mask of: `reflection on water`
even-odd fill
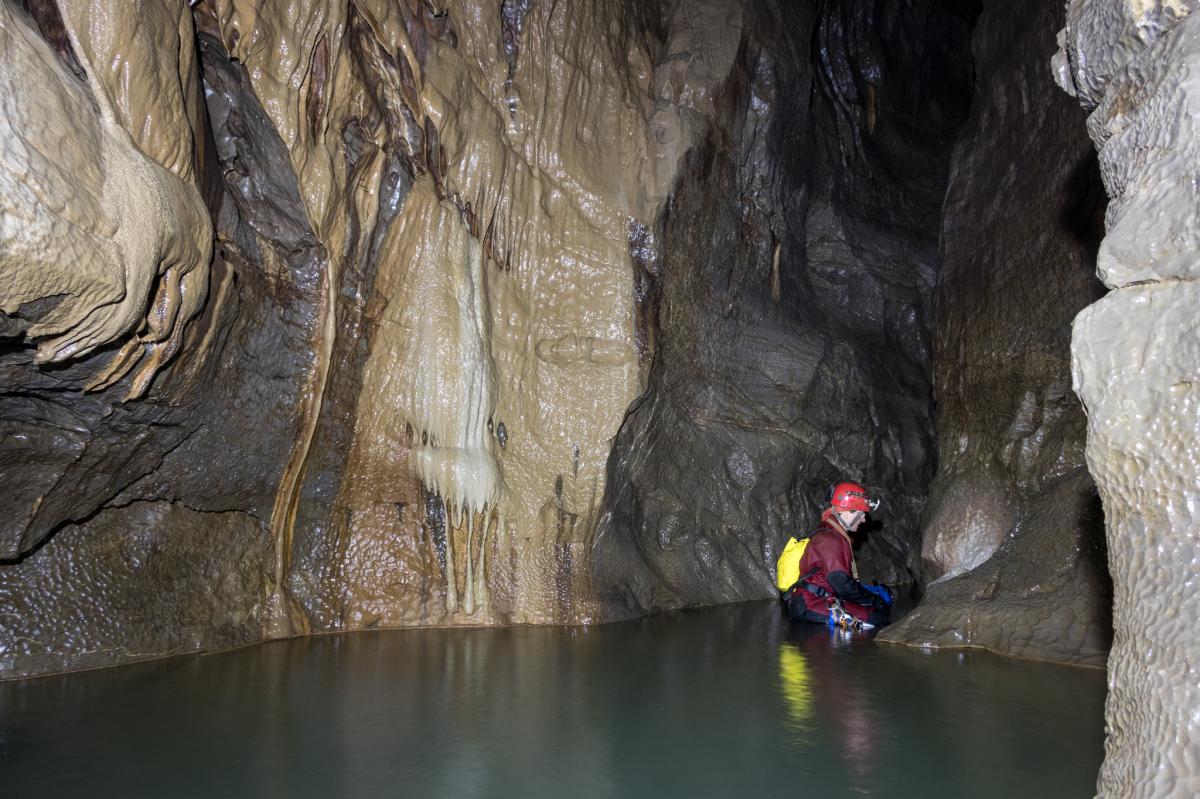
[[[811,735],[815,729],[814,722],[813,695],[814,687],[810,681],[806,659],[800,647],[787,643],[779,646],[779,671],[780,685],[790,722],[789,727],[798,742],[803,742],[805,736]]]
[[[193,656],[85,674],[0,685],[0,793],[31,796],[262,797],[354,796],[687,797],[800,794],[828,796],[1091,796],[1102,753],[1103,673],[1002,659],[982,653],[925,653],[834,636],[819,626],[791,626],[773,603],[753,603],[596,627],[395,631],[279,642],[218,655]]]

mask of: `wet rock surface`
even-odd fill
[[[203,513],[165,502],[138,502],[122,508],[105,509],[87,521],[62,528],[44,546],[18,563],[0,570],[0,678],[22,677],[56,671],[95,668],[151,657],[236,646],[261,640],[267,580],[270,572],[271,552],[269,534],[262,523],[244,512]]]
[[[1106,710],[1106,758],[1099,782],[1103,795],[1189,796],[1200,787],[1193,763],[1199,723],[1195,716],[1200,670],[1200,640],[1193,617],[1188,612],[1200,570],[1196,489],[1200,482],[1200,424],[1195,377],[1200,366],[1200,326],[1197,321],[1200,291],[1193,281],[1121,288],[1081,313],[1076,321],[1073,343],[1076,385],[1089,410],[1088,463],[1101,490],[1109,533],[1109,560],[1114,584],[1113,645],[1109,660],[1110,689]]]
[[[788,536],[815,528],[827,487],[841,478],[858,479],[879,494],[884,504],[857,555],[863,577],[907,584],[916,578],[920,510],[935,465],[930,350],[938,217],[952,143],[969,105],[971,65],[965,46],[973,15],[969,7],[840,3],[821,7],[763,3],[746,5],[736,78],[728,83],[706,144],[690,157],[662,228],[658,349],[646,392],[632,407],[613,448],[605,503],[592,558],[599,590],[613,615],[774,595],[774,560]]]
[[[39,320],[55,313],[55,298],[14,293],[10,260],[5,262],[2,364],[6,392],[0,466],[7,486],[1,569],[16,578],[31,567],[75,569],[91,528],[71,525],[131,504],[164,501],[197,512],[240,511],[268,529],[271,553],[257,619],[262,637],[391,625],[585,620],[596,617],[587,562],[610,441],[646,373],[652,303],[634,289],[638,259],[629,233],[657,216],[737,46],[737,16],[722,3],[664,8],[678,29],[668,54],[656,8],[621,1],[559,4],[305,3],[276,12],[238,3],[195,3],[178,20],[155,9],[138,29],[139,53],[121,50],[121,34],[138,8],[81,3],[4,2],[6,32],[18,31],[55,81],[5,83],[5,102],[70,140],[95,136],[89,102],[115,97],[107,134],[206,208],[209,224],[192,226],[205,278],[203,311],[175,310],[172,281],[151,283],[151,319],[91,355],[80,352],[54,368],[35,364]],[[82,594],[76,607],[48,602],[38,625],[47,641],[85,637],[94,616],[147,644],[122,650],[129,659],[155,655],[132,600],[113,612]],[[81,667],[78,658],[46,652],[7,660],[5,675]],[[45,117],[45,87],[58,87],[83,113]],[[0,627],[0,652],[17,652],[19,621]],[[80,187],[101,195],[102,179],[83,169]],[[197,638],[200,648],[233,643],[215,633]],[[48,249],[55,270],[68,270],[68,258]],[[214,543],[213,560],[241,556]],[[107,66],[84,70],[75,55]],[[658,81],[654,57],[667,62]],[[134,266],[152,276],[150,259]]]
[[[1191,796],[1200,790],[1195,744],[1200,738],[1200,630],[1191,611],[1200,574],[1200,461],[1200,420],[1195,379],[1200,366],[1196,242],[1198,234],[1195,175],[1200,157],[1196,112],[1200,91],[1195,76],[1200,54],[1200,17],[1193,2],[1126,3],[1070,2],[1055,64],[1059,84],[1089,112],[1088,130],[1096,146],[1110,202],[1097,269],[1112,292],[1077,316],[1072,334],[1073,384],[1088,411],[1087,462],[1103,500],[1113,589],[1113,646],[1108,662],[1110,689],[1106,706],[1106,755],[1098,786],[1101,796]]]
[[[0,342],[0,379],[5,389],[0,461],[5,532],[0,571],[9,604],[0,628],[0,677],[97,666],[180,651],[224,647],[261,639],[265,613],[255,608],[264,600],[271,562],[258,551],[292,441],[296,403],[309,376],[316,270],[313,237],[298,201],[294,175],[279,168],[275,137],[256,120],[253,97],[238,96],[239,118],[231,123],[225,94],[211,97],[213,116],[197,126],[193,160],[169,164],[194,180],[198,197],[203,197],[215,228],[214,258],[205,271],[205,307],[189,324],[179,351],[155,368],[143,397],[128,401],[137,371],[103,388],[93,384],[115,358],[116,344],[49,369],[35,364],[36,350],[14,338]],[[132,576],[115,561],[125,540],[145,543],[158,553],[152,570]],[[179,134],[154,133],[159,118],[170,124],[182,110],[166,104],[152,112],[144,134],[161,143],[162,153],[179,154],[166,144]],[[237,584],[202,598],[204,578],[244,571]],[[216,610],[197,610],[212,601],[240,618],[234,631]],[[23,314],[39,310],[26,306],[7,319],[17,335],[26,331]],[[204,573],[193,570],[189,563],[207,563]],[[168,629],[184,618],[184,632]],[[106,586],[88,589],[93,578]]]
[[[1094,153],[1084,131],[1084,114],[1057,89],[1046,65],[1063,12],[1033,3],[986,3],[973,35],[976,92],[970,118],[957,145],[943,211],[934,357],[938,469],[923,517],[922,568],[929,585],[920,606],[881,639],[920,645],[979,646],[1006,653],[1103,665],[1108,648],[1110,595],[1104,556],[1103,514],[1084,461],[1085,415],[1070,387],[1070,323],[1077,312],[1105,292],[1094,274],[1105,200]]]

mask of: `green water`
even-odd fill
[[[1102,756],[1104,673],[1000,658],[983,653],[927,653],[856,639],[833,638],[823,628],[791,626],[772,603],[753,603],[589,628],[531,628],[394,631],[278,642],[212,656],[189,656],[91,673],[0,684],[0,795],[31,797],[639,797],[1090,797]]]

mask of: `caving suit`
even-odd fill
[[[845,610],[855,618],[881,627],[888,622],[888,610],[880,597],[868,590],[858,581],[853,555],[851,538],[836,523],[826,518],[812,535],[800,560],[799,571],[802,579],[785,594],[789,615],[792,619],[823,623],[827,621],[830,599],[834,597],[840,599]]]

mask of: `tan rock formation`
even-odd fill
[[[1109,661],[1106,758],[1100,774],[1099,793],[1105,796],[1176,797],[1200,794],[1197,747],[1200,736],[1200,628],[1192,611],[1200,578],[1200,406],[1197,401],[1200,348],[1197,242],[1200,232],[1194,176],[1200,168],[1200,86],[1194,77],[1200,64],[1200,17],[1193,2],[1122,3],[1115,0],[1072,1],[1055,62],[1059,83],[1091,112],[1088,123],[1110,196],[1106,237],[1099,256],[1099,273],[1114,291],[1076,317],[1072,341],[1074,385],[1088,412],[1087,462],[1102,495],[1108,530],[1109,567],[1114,581],[1114,639]]]
[[[142,394],[157,371],[179,350],[187,324],[204,304],[213,231],[193,178],[193,133],[200,115],[197,93],[179,87],[196,85],[190,14],[179,4],[137,3],[104,8],[63,2],[63,23],[74,52],[86,71],[88,83],[80,83],[22,12],[5,1],[0,10],[0,193],[4,198],[0,224],[0,311],[28,319],[23,334],[37,341],[39,362],[78,358],[112,342],[127,341],[90,385],[100,389],[121,378],[149,354],[131,387],[130,396]],[[135,46],[127,46],[128,31],[134,31]],[[109,65],[108,71],[93,69],[92,62]]]
[[[0,181],[17,203],[3,217],[0,333],[38,339],[42,358],[76,358],[65,372],[39,372],[20,347],[0,353],[14,390],[14,430],[0,461],[23,474],[4,539],[2,584],[14,585],[72,555],[68,547],[33,550],[66,521],[86,517],[114,501],[171,501],[206,510],[245,510],[268,521],[273,554],[265,587],[264,636],[397,624],[588,620],[596,615],[586,566],[611,442],[654,354],[654,230],[686,151],[705,131],[739,45],[741,3],[683,0],[653,7],[631,0],[560,3],[409,0],[264,4],[250,0],[3,2]],[[115,392],[143,397],[202,306],[211,281],[213,297],[187,347],[219,356],[187,359],[158,380],[146,401],[114,409]],[[97,392],[79,415],[65,396],[86,384]],[[87,625],[62,605],[46,630]],[[214,226],[221,258],[209,269]]]
[[[399,152],[412,180],[403,211],[377,246],[378,267],[349,456],[331,521],[336,562],[328,567],[318,605],[336,608],[320,625],[586,620],[586,559],[610,441],[643,379],[631,231],[645,230],[658,214],[688,141],[699,129],[684,117],[711,106],[710,87],[729,69],[738,37],[725,11],[704,3],[678,3],[669,70],[655,73],[644,8],[619,1],[557,4],[393,3],[305,4],[287,13],[249,3],[206,0],[197,9],[201,30],[220,39],[230,57],[243,64],[253,90],[290,154],[309,220],[330,257],[317,331],[318,359],[295,447],[277,496],[272,525],[278,550],[277,587],[287,585],[297,508],[327,389],[338,373],[331,362],[340,331],[334,317],[352,215],[369,222],[382,185],[387,152]],[[340,156],[348,125],[365,126],[374,148],[369,165],[350,177]],[[428,573],[430,557],[441,574],[440,588],[407,572]],[[384,551],[394,553],[374,566],[355,558]],[[445,519],[425,500],[426,492],[441,498]],[[490,602],[490,583],[502,585],[503,601]],[[290,603],[279,593],[274,604],[282,616]],[[305,626],[294,617],[280,632]]]

